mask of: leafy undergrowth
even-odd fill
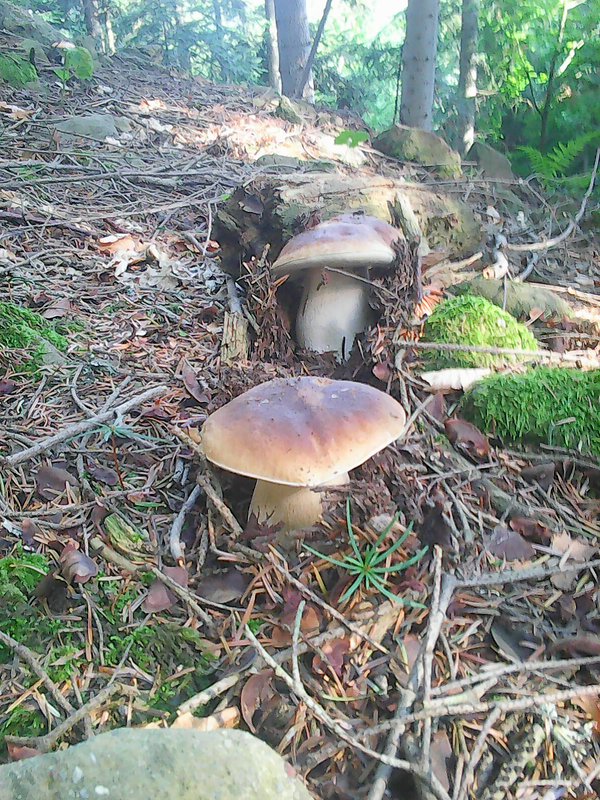
[[[480,383],[465,396],[462,406],[465,416],[482,429],[506,443],[542,444],[561,447],[591,455],[600,456],[600,371],[581,372],[574,369],[546,368],[540,367],[521,374],[491,376]]]
[[[505,348],[534,351],[538,349],[537,341],[529,330],[510,315],[483,297],[463,295],[458,297],[448,299],[437,306],[425,324],[424,340],[440,344],[458,344],[472,346]],[[432,352],[427,359],[432,368],[440,369],[453,366],[476,367],[487,367],[516,361],[518,356],[492,354],[473,352]]]
[[[84,84],[48,85],[42,107],[34,94],[14,93],[2,114],[16,120],[0,142],[0,173],[22,212],[3,238],[12,302],[55,320],[73,319],[86,333],[85,347],[65,363],[16,374],[12,360],[0,380],[1,451],[6,457],[64,430],[62,440],[19,461],[4,462],[0,473],[1,630],[27,646],[52,684],[41,681],[22,652],[1,641],[0,724],[3,736],[24,736],[35,750],[39,735],[69,728],[49,743],[55,748],[122,725],[241,726],[280,749],[319,799],[366,798],[378,763],[359,746],[383,752],[395,713],[405,728],[399,755],[414,764],[429,749],[436,777],[449,793],[480,799],[510,765],[506,796],[534,784],[577,787],[599,759],[598,710],[576,694],[599,684],[600,620],[595,558],[600,537],[597,462],[550,448],[527,454],[492,447],[477,430],[448,421],[458,396],[428,405],[403,440],[352,472],[352,484],[329,497],[324,521],[313,530],[290,534],[246,521],[253,483],[219,471],[212,477],[217,500],[201,493],[180,513],[205,468],[176,428],[197,439],[207,415],[247,388],[277,376],[316,374],[369,382],[395,395],[412,415],[426,399],[414,360],[396,366],[398,326],[408,322],[389,313],[343,366],[330,357],[297,353],[266,268],[248,263],[245,302],[255,322],[248,361],[225,364],[220,351],[228,302],[210,227],[221,199],[257,174],[251,157],[284,141],[301,154],[331,159],[317,148],[326,135],[308,125],[292,128],[239,88],[210,86],[121,61]],[[94,108],[128,120],[130,128],[116,144],[87,138],[72,143],[49,134],[53,120]],[[327,712],[319,716],[262,659],[251,636],[291,674],[296,665],[306,693]],[[441,615],[433,613],[436,569],[461,579]],[[436,620],[444,619],[439,636],[432,635],[429,700],[415,664]],[[555,257],[591,262],[593,253],[577,238]],[[84,430],[71,427],[131,399],[130,408]],[[400,800],[414,797],[413,785],[395,773],[389,792]],[[495,188],[477,183],[478,213],[495,201]],[[59,695],[75,710],[86,703],[89,718],[75,722]],[[460,765],[481,747],[484,758],[471,772]],[[477,742],[491,712],[499,714],[490,736]],[[219,492],[244,530],[236,531],[219,502]],[[567,259],[554,269],[556,281],[576,269]],[[326,715],[350,731],[350,742],[338,737]],[[431,738],[421,720],[424,702],[432,712]],[[556,688],[573,693],[559,702],[546,699]],[[401,167],[385,162],[386,174],[403,175]],[[296,629],[300,642],[295,666],[292,645]],[[348,493],[352,509],[350,535],[345,506]],[[498,711],[498,701],[515,704],[512,711]],[[107,686],[114,694],[93,705]],[[413,690],[417,701],[401,710]]]

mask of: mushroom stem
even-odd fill
[[[262,480],[257,480],[249,511],[249,516],[254,514],[259,523],[266,523],[272,525],[281,524],[283,529],[287,531],[304,529],[312,526],[320,520],[322,513],[322,491],[316,488],[298,487],[275,483]],[[344,473],[328,485],[335,486],[346,484],[349,479],[348,473]]]
[[[356,335],[368,327],[372,319],[368,289],[363,282],[346,275],[315,268],[308,271],[296,321],[296,334],[298,343],[305,348],[319,353],[337,351],[339,361],[347,360],[352,349]]]

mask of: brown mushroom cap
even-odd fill
[[[389,266],[394,261],[395,255],[393,244],[402,238],[402,232],[378,218],[360,214],[344,214],[326,221],[292,238],[283,248],[273,267],[273,271],[280,274],[318,267],[327,266],[348,270],[364,267]]]
[[[202,444],[206,457],[212,462],[229,471],[261,480],[293,486],[314,487],[325,484],[361,464],[400,436],[405,426],[406,416],[400,404],[382,391],[360,383],[312,377],[275,379],[259,385],[239,396],[212,414],[205,422],[202,431]]]

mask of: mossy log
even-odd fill
[[[569,304],[549,289],[508,280],[506,284],[506,296],[504,280],[488,279],[478,276],[473,280],[453,286],[452,294],[469,294],[483,297],[499,307],[505,307],[506,311],[519,320],[528,320],[535,309],[540,309],[545,319],[560,321],[573,315]]]
[[[418,184],[403,183],[379,176],[349,176],[326,173],[312,173],[287,176],[261,176],[246,186],[238,188],[218,213],[213,228],[213,235],[221,244],[223,269],[231,274],[238,275],[241,261],[261,256],[266,245],[270,245],[270,258],[275,259],[285,242],[303,229],[310,218],[316,216],[322,221],[344,212],[359,210],[395,224],[400,205],[397,198],[408,198],[423,234],[432,250],[446,250],[449,256],[458,258],[470,255],[478,249],[483,238],[483,232],[470,207],[453,197]]]

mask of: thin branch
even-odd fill
[[[332,0],[326,0],[324,10],[316,32],[314,40],[296,90],[294,94],[296,98],[301,98],[309,78],[319,44],[323,33],[332,4]]]

